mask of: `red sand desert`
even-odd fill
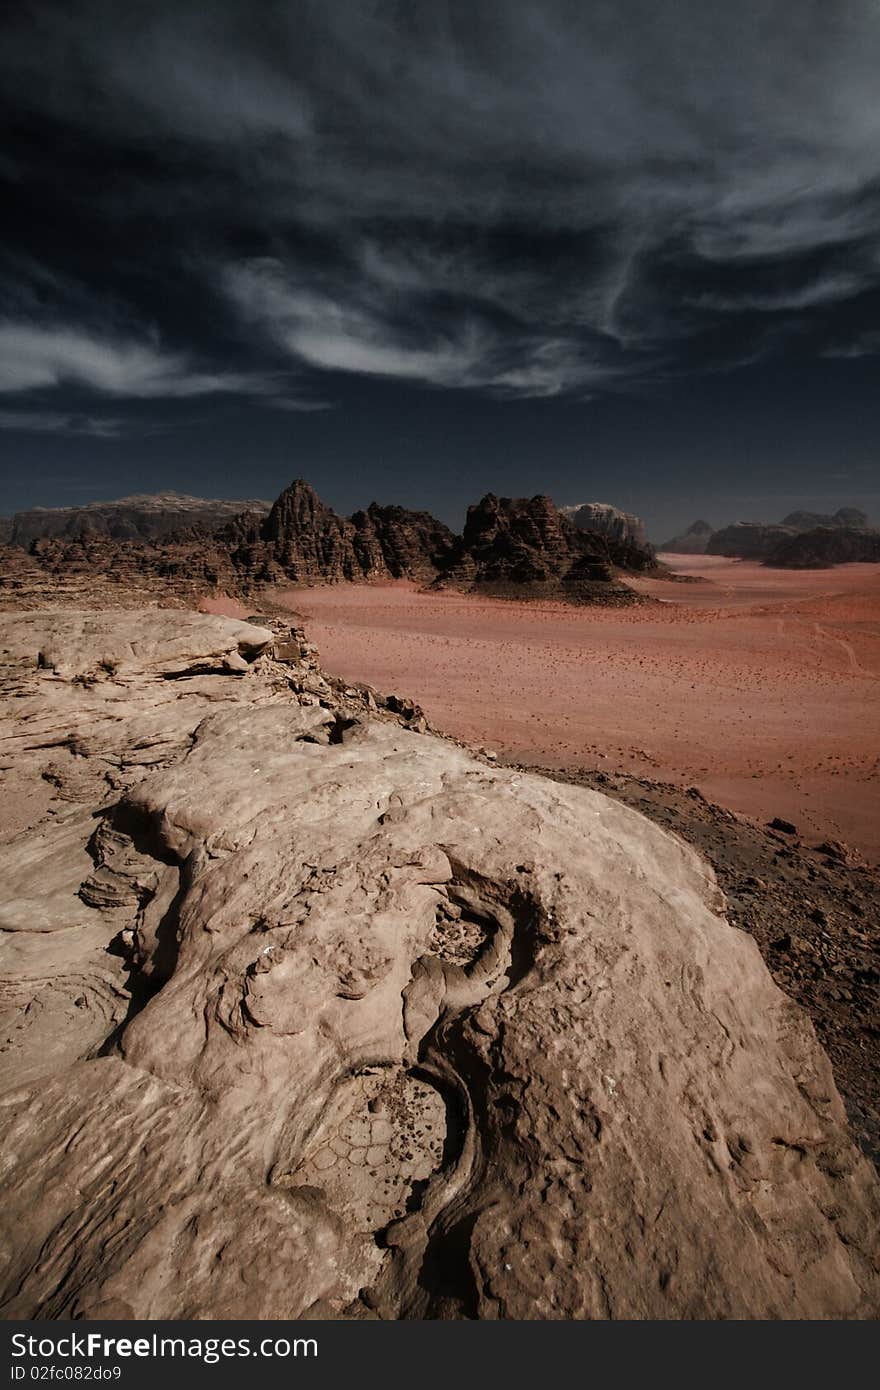
[[[665,556],[668,565],[703,582],[640,581],[636,587],[663,602],[628,611],[422,593],[407,582],[381,586],[343,585],[289,590],[275,597],[302,614],[327,670],[417,699],[433,724],[453,736],[529,764],[559,767],[596,767],[698,786],[708,798],[761,821],[778,815],[793,821],[806,839],[840,838],[873,860],[880,859],[880,565],[854,565],[809,572],[778,571],[719,557]]]

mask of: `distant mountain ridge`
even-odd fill
[[[825,568],[839,564],[880,562],[880,530],[837,525],[832,527],[823,526],[800,532],[779,542],[763,562],[770,567],[797,569]]]
[[[583,504],[578,525],[544,496],[514,500],[489,494],[469,510],[462,536],[426,512],[375,503],[349,517],[339,516],[303,479],[297,479],[272,503],[221,503],[220,523],[211,527],[214,503],[168,494],[82,508],[20,513],[14,542],[20,547],[39,522],[43,530],[26,545],[35,561],[59,577],[69,569],[162,577],[240,593],[254,592],[268,585],[408,578],[418,582],[510,594],[540,594],[586,601],[603,596],[614,602],[637,599],[617,575],[652,570],[657,563],[638,519],[604,504]],[[601,529],[583,529],[591,514]]]
[[[802,557],[811,554],[816,558],[808,563],[814,567],[820,567],[820,555],[869,557],[874,549],[866,538],[876,533],[869,527],[867,514],[855,507],[842,507],[833,514],[821,514],[802,510],[791,512],[778,523],[739,521],[716,530],[703,520],[696,521],[684,532],[662,543],[658,548],[660,553],[681,554],[705,554],[761,561],[769,565],[785,567],[805,563]],[[797,539],[808,534],[816,536],[813,546],[793,544]],[[830,538],[852,533],[849,542],[832,542]],[[840,559],[828,558],[826,564],[843,563]]]
[[[714,533],[714,528],[704,520],[698,519],[689,526],[685,532],[659,545],[658,549],[660,553],[684,554],[704,554],[709,540]]]
[[[791,538],[818,528],[829,530],[842,529],[868,529],[868,515],[858,508],[840,508],[835,514],[829,515],[800,511],[791,512],[780,523],[739,522],[715,532],[707,542],[706,553],[741,558],[756,559],[773,563],[770,557]]]
[[[155,494],[138,494],[108,502],[94,502],[69,507],[53,508],[33,507],[5,520],[6,542],[27,549],[35,540],[53,537],[74,537],[85,534],[101,535],[120,540],[151,540],[193,528],[212,531],[232,517],[244,511],[264,513],[269,511],[270,503],[261,499],[237,500],[207,499],[171,491]]]

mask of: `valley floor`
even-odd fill
[[[484,599],[473,596],[423,593],[407,582],[378,586],[339,585],[278,591],[276,604],[302,613],[325,666],[348,679],[402,692],[420,702],[433,724],[455,737],[525,763],[557,769],[599,769],[697,786],[710,800],[762,821],[778,815],[794,822],[805,840],[841,839],[875,862],[880,852],[880,565],[851,565],[824,571],[790,572],[718,557],[664,556],[666,562],[689,582],[641,579],[635,586],[658,602],[624,610]]]

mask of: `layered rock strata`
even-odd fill
[[[773,985],[752,939],[728,926],[714,877],[694,851],[632,811],[593,792],[490,766],[429,732],[414,706],[325,678],[302,636],[251,623],[159,612],[4,615],[0,624],[6,702],[2,740],[5,791],[23,804],[38,785],[52,797],[2,848],[2,1233],[1,1310],[6,1317],[856,1317],[876,1314],[877,1177],[851,1141],[829,1065],[804,1014]]]

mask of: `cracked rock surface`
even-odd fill
[[[4,792],[19,808],[0,851],[0,1169],[3,1183],[0,1310],[5,1317],[299,1318],[875,1317],[878,1179],[852,1142],[828,1061],[805,1014],[773,984],[752,939],[727,925],[714,875],[691,848],[626,807],[592,791],[485,764],[421,728],[417,711],[323,677],[307,644],[250,623],[157,611],[5,615],[0,620],[4,706],[0,750]]]

